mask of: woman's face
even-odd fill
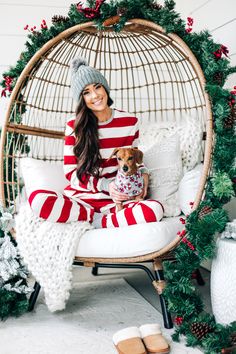
[[[86,106],[90,109],[95,112],[100,112],[104,110],[109,106],[107,104],[108,100],[108,96],[105,89],[104,88],[101,84],[97,83],[95,84],[91,84],[86,86],[82,92],[82,93]]]

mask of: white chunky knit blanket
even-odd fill
[[[65,309],[66,300],[69,298],[69,292],[72,285],[72,265],[75,254],[80,238],[86,230],[92,228],[88,222],[54,223],[43,220],[34,215],[28,204],[20,206],[20,210],[16,218],[16,238],[20,253],[29,270],[44,290],[46,304],[51,312]]]

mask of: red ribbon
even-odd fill
[[[214,52],[213,53],[216,58],[216,59],[220,59],[222,57],[222,53],[223,54],[228,57],[228,55],[229,51],[227,47],[223,45],[221,45],[221,47],[219,49]]]
[[[100,8],[102,4],[103,4],[105,0],[96,0],[95,7],[93,8],[87,8],[89,7],[83,8],[83,5],[79,2],[76,6],[78,12],[83,13],[85,17],[91,19],[98,18],[100,15]]]

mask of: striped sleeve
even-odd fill
[[[77,158],[74,154],[73,150],[76,140],[74,132],[74,119],[72,119],[67,122],[65,133],[64,148],[64,166],[63,164],[65,176],[70,183],[71,187],[82,192],[92,192],[94,193],[104,191],[108,191],[108,186],[110,181],[103,177],[99,178],[89,175],[85,175],[82,183],[78,178],[76,173],[77,171]]]

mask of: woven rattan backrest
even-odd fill
[[[111,86],[111,96],[115,103],[115,107],[132,112],[139,116],[145,124],[156,122],[180,122],[183,114],[187,112],[198,119],[203,131],[207,132],[204,174],[206,176],[209,167],[212,135],[211,126],[211,112],[208,97],[204,91],[204,79],[200,66],[189,49],[178,36],[165,34],[162,28],[150,22],[142,20],[131,20],[119,34],[108,28],[104,31],[97,31],[96,27],[91,23],[75,26],[65,31],[42,47],[30,61],[19,78],[11,97],[9,108],[7,113],[2,135],[1,158],[1,169],[2,179],[1,198],[7,205],[16,198],[20,190],[20,184],[17,160],[25,156],[30,156],[36,159],[51,160],[63,160],[63,140],[65,123],[69,116],[74,115],[75,107],[70,94],[70,63],[72,58],[79,56],[85,57],[90,65],[94,66],[104,74]],[[201,197],[205,181],[205,176],[201,184],[199,198]]]

